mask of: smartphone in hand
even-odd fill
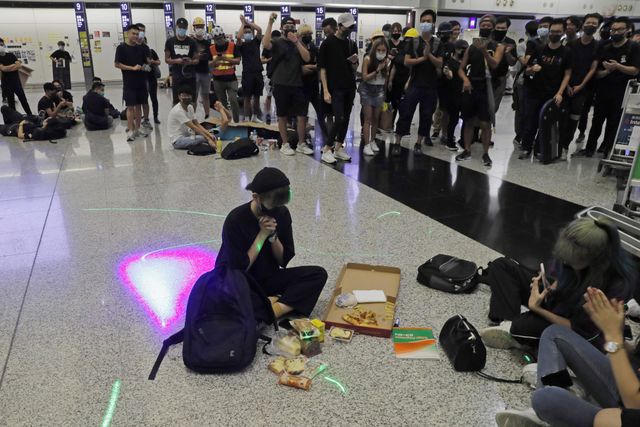
[[[543,263],[540,263],[540,273],[542,282],[545,290],[551,287],[551,285],[549,282],[548,277],[547,279],[545,268]]]

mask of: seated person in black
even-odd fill
[[[38,103],[38,113],[44,117],[42,118],[58,118],[64,125],[68,129],[75,125],[75,120],[64,115],[63,110],[65,109],[72,108],[73,104],[69,102],[61,99],[57,96],[59,91],[53,83],[45,83],[43,86],[45,94]]]
[[[64,86],[60,80],[53,80],[52,83],[56,88],[58,92],[58,97],[63,100],[73,104],[73,97],[71,93],[66,90],[65,90]]]
[[[263,168],[246,188],[252,192],[252,201],[236,208],[230,212],[225,221],[222,233],[222,245],[216,261],[217,266],[225,265],[231,268],[244,270],[255,279],[269,297],[276,319],[293,311],[304,316],[310,315],[327,280],[327,273],[322,267],[310,266],[287,268],[288,263],[295,256],[291,215],[286,206],[290,199],[290,182],[283,172],[275,168]]]
[[[120,118],[121,112],[114,107],[109,100],[109,116],[110,116],[114,119]],[[102,82],[102,78],[95,76],[94,77],[91,83]],[[125,119],[126,121],[126,116]]]
[[[84,113],[84,123],[87,130],[104,130],[112,126],[113,119],[109,114],[109,110],[110,102],[104,97],[104,84],[100,82],[94,82],[92,86],[92,90],[83,97],[83,102],[82,109]]]

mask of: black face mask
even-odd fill
[[[560,42],[562,36],[558,34],[550,34],[549,37],[549,41],[552,43],[556,43]]]
[[[441,41],[446,42],[450,39],[450,34],[441,34],[439,38],[440,38]]]
[[[584,28],[583,26],[583,31],[586,35],[591,36],[593,36],[595,33],[597,29],[597,27],[593,26],[585,26]]]
[[[479,36],[482,38],[487,38],[491,36],[492,30],[490,29],[480,29],[479,32]]]
[[[276,212],[278,212],[280,208],[276,207],[271,209],[267,209],[261,202],[260,207],[261,215],[266,216],[274,217]]]
[[[626,34],[613,34],[610,36],[611,40],[615,43],[618,43],[622,41],[626,38]]]
[[[493,36],[494,40],[500,42],[504,40],[506,36],[507,32],[506,30],[494,30],[493,32]]]
[[[312,39],[313,38],[309,35],[305,36],[304,35],[301,39],[304,44],[308,44],[311,43]]]
[[[401,37],[401,34],[397,33],[393,33],[391,36],[392,39],[397,40]]]

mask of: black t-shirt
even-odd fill
[[[267,77],[271,78],[273,73],[273,60],[270,61],[266,63],[266,67]],[[261,56],[265,58],[266,59],[272,59],[272,51],[269,49],[263,49],[262,52]]]
[[[586,45],[582,43],[581,38],[568,43],[566,46],[571,50],[572,56],[572,74],[569,85],[572,86],[580,85],[588,73],[594,60],[597,60],[597,43],[595,39]]]
[[[109,109],[110,104],[108,100],[103,96],[91,90],[83,99],[83,104],[82,108],[85,113],[88,112],[96,115],[105,116],[107,113],[104,111]]]
[[[623,46],[616,47],[611,43],[607,43],[600,48],[598,53],[599,67],[600,70],[604,69],[602,63],[608,60],[614,60],[622,65],[640,67],[640,44],[628,40]],[[624,92],[628,81],[633,79],[637,76],[628,75],[618,71],[614,71],[598,80],[598,90],[602,90],[617,93]]]
[[[334,35],[330,35],[324,40],[320,46],[318,56],[318,67],[326,69],[327,81],[329,91],[336,89],[350,89],[355,88],[355,72],[351,63],[347,58],[357,53],[357,47],[352,43],[350,39],[340,39]]]
[[[37,107],[38,112],[43,111],[50,109],[54,110],[59,101],[57,98],[50,98],[46,96],[43,96],[39,101]]]
[[[487,64],[483,52],[473,44],[468,47],[468,61],[465,72],[471,81],[474,87],[486,84],[487,78]],[[492,57],[498,45],[495,41],[490,40],[487,45],[487,50]]]
[[[404,65],[404,60],[406,52],[406,47],[407,43],[403,41],[396,46],[391,43],[391,49],[395,48],[398,52],[394,58],[392,62],[392,66],[395,70],[393,85],[399,84],[403,87],[406,82],[409,78],[410,72],[409,68]]]
[[[242,59],[243,74],[248,73],[254,74],[255,73],[262,73],[263,67],[260,58],[260,49],[262,37],[261,34],[248,42],[244,41],[240,44],[238,44],[236,50]]]
[[[525,54],[526,56],[530,56],[534,54],[536,50],[539,46],[542,46],[543,42],[538,38],[534,38],[532,39],[528,39],[526,42],[526,49]]]
[[[443,67],[447,64],[449,60],[455,53],[455,47],[454,43],[448,41],[446,42],[442,42],[443,46],[442,51],[442,59],[443,63],[442,67]],[[444,74],[440,74],[440,79],[441,81],[448,80]]]
[[[65,90],[63,90],[62,93],[62,99],[66,101],[73,102],[73,95],[69,92]]]
[[[169,53],[171,59],[182,58],[193,58],[197,51],[197,46],[195,41],[189,37],[187,37],[181,41],[175,36],[166,40],[164,51]],[[170,71],[173,79],[180,80],[191,79],[195,79],[194,75],[190,74],[188,69],[184,70],[185,65],[181,64],[174,64],[170,66]],[[190,65],[186,67],[193,69]],[[187,76],[186,74],[182,71],[187,71]]]
[[[129,45],[125,43],[121,43],[116,49],[115,62],[128,66],[143,65],[145,64],[148,56],[149,48],[144,45]],[[121,70],[123,78],[123,88],[130,89],[137,89],[146,87],[146,73],[142,71]]]
[[[272,51],[273,57],[272,61],[276,63],[273,73],[272,80],[272,84],[277,85],[286,86],[303,87],[302,76],[302,67],[303,61],[296,45],[290,41],[282,38],[272,41]]]
[[[571,69],[573,61],[572,60],[571,50],[567,47],[562,45],[556,49],[551,49],[548,44],[537,48],[530,58],[528,65],[531,66],[537,64],[542,67],[540,72],[534,74],[532,79],[528,79],[529,85],[534,88],[540,96],[550,98],[556,94],[563,80],[565,70]]]
[[[450,69],[453,75],[452,79],[449,79],[443,74],[440,84],[441,86],[448,95],[455,96],[459,96],[462,92],[463,83],[458,74],[458,72],[461,63],[452,55],[447,58],[443,60],[443,67],[446,66]]]
[[[222,244],[216,260],[216,266],[226,265],[231,268],[245,270],[249,264],[249,259],[247,254],[260,230],[259,222],[251,210],[250,203],[246,203],[232,210],[226,218],[222,229]],[[284,268],[295,255],[292,229],[292,220],[289,211],[286,207],[282,207],[273,215],[277,222],[277,235],[284,248],[283,260]],[[258,281],[268,278],[281,269],[272,253],[271,243],[267,240],[264,244],[252,266],[248,271],[251,276]]]
[[[435,88],[437,85],[438,77],[436,68],[430,60],[427,60],[419,64],[411,67],[411,84],[420,87]],[[415,43],[413,40],[407,44],[407,50],[406,54],[415,59],[423,56],[426,43],[422,37],[419,37],[417,48],[414,49]],[[444,48],[444,43],[434,37],[432,37],[430,41],[432,55],[438,57],[442,57],[442,53]]]
[[[18,71],[13,71],[11,72],[2,72],[2,77],[1,79],[2,85],[8,84],[8,85],[17,83],[20,84],[19,76]],[[8,52],[3,55],[0,55],[0,64],[4,66],[13,65],[18,59],[12,52]]]
[[[50,56],[50,58],[58,60],[56,61],[58,62],[54,63],[54,68],[70,68],[71,57],[69,53],[69,52],[61,50],[57,49],[59,50],[54,51]],[[59,60],[64,60],[62,61]]]
[[[505,49],[508,46],[512,46],[512,50],[508,53],[505,51],[501,61],[495,69],[491,70],[492,77],[500,78],[504,77],[509,73],[509,69],[508,56],[516,55],[516,41],[506,36],[500,44],[505,45]]]
[[[307,75],[303,74],[303,83],[305,87],[317,87],[319,83],[319,75],[318,71]],[[304,63],[304,65],[313,65],[317,64],[318,49],[313,40],[309,45],[305,45],[305,46],[309,52],[310,56],[310,61]]]
[[[209,48],[211,43],[210,40],[205,39],[199,40],[201,39],[193,38],[196,43],[196,52],[198,53],[200,60],[198,64],[194,68],[196,73],[209,73],[209,61],[211,57]]]

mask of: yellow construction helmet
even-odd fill
[[[405,38],[412,38],[419,37],[419,35],[418,31],[414,28],[410,28],[409,31],[408,29],[404,35]]]
[[[195,17],[193,21],[193,26],[202,25],[203,25],[204,27],[205,23],[204,19],[200,17]]]

